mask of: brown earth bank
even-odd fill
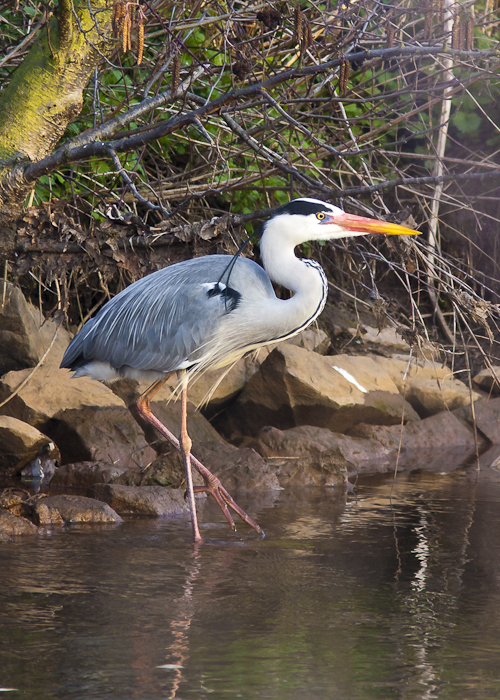
[[[479,372],[471,389],[444,364],[410,353],[410,349],[391,327],[380,331],[365,322],[354,355],[351,343],[344,352],[334,352],[328,334],[313,327],[289,341],[245,358],[224,373],[208,372],[191,385],[188,423],[194,454],[233,492],[248,490],[274,492],[291,487],[321,486],[343,493],[359,474],[421,468],[443,471],[446,454],[456,467],[481,454],[481,467],[495,466],[500,454],[500,397],[496,398],[495,368]],[[45,321],[17,287],[5,282],[0,322],[0,540],[44,531],[49,527],[77,522],[118,523],[127,515],[169,515],[187,512],[182,462],[178,453],[139,419],[133,403],[146,387],[128,379],[106,385],[86,378],[76,379],[58,366],[72,335],[54,321]],[[179,412],[173,380],[156,397],[151,409],[174,434],[179,434]],[[337,332],[353,336],[348,323]],[[200,495],[197,502],[201,508],[206,496]]]

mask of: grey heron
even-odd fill
[[[86,323],[67,348],[60,367],[72,369],[75,377],[85,376],[104,381],[125,377],[151,381],[151,385],[137,400],[138,412],[181,452],[186,473],[186,484],[195,541],[201,541],[195,506],[195,492],[206,491],[213,495],[230,525],[235,528],[229,507],[260,534],[261,529],[235,502],[216,477],[191,454],[191,444],[186,425],[188,381],[201,372],[230,365],[254,349],[292,337],[310,325],[321,313],[326,303],[328,286],[324,271],[316,260],[297,258],[294,251],[299,244],[315,240],[328,240],[371,233],[409,235],[417,232],[397,224],[348,214],[328,203],[313,198],[299,198],[281,207],[264,224],[260,244],[262,267],[250,259],[226,255],[210,255],[173,264],[134,282],[105,304],[94,318]],[[151,413],[150,401],[173,373],[178,373],[181,390],[181,428],[179,440]],[[284,286],[294,294],[284,301],[276,296],[272,282]],[[193,488],[191,464],[197,469],[205,482],[204,486]]]

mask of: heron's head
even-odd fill
[[[298,198],[281,207],[265,225],[264,232],[270,232],[275,231],[295,245],[312,240],[328,240],[368,234],[404,235],[414,235],[420,233],[401,225],[380,220],[358,216],[346,213],[334,205],[313,198]]]

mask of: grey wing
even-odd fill
[[[215,255],[182,262],[160,270],[132,284],[107,303],[96,316],[87,323],[66,350],[61,366],[76,369],[91,361],[108,362],[113,368],[130,367],[137,369],[167,372],[191,366],[203,359],[223,329],[225,317],[236,312],[242,295],[251,292],[265,297],[274,296],[274,290],[264,270],[254,262],[243,258],[237,259],[227,284],[217,285],[233,258],[229,256]]]

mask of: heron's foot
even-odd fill
[[[223,512],[225,517],[231,527],[235,532],[236,528],[235,523],[229,508],[233,510],[260,535],[264,537],[264,532],[257,523],[251,519],[241,507],[236,503],[232,497],[224,487],[219,479],[209,472],[208,474],[202,474],[206,485],[200,486],[194,486],[194,493],[206,492],[211,494],[214,498]]]

